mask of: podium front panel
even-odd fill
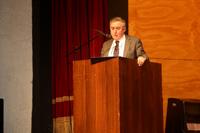
[[[137,61],[135,60],[123,58],[98,58],[96,59],[79,60],[73,62],[73,78],[74,100],[74,133],[160,133],[163,131],[162,114],[162,100],[161,77],[161,64],[147,62],[144,66],[140,67],[137,65]]]

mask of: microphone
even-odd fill
[[[96,29],[95,31],[104,36],[107,38],[111,38],[113,37],[109,34],[108,34]]]

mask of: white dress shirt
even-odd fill
[[[121,39],[117,41],[119,41],[119,55],[117,56],[122,57],[123,57],[125,45],[125,35],[123,35]],[[111,57],[114,55],[114,50],[116,45],[115,41],[117,40],[113,40],[111,47],[109,51],[108,56]]]

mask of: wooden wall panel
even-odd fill
[[[129,34],[138,36],[143,41],[145,49],[149,56],[151,61],[154,61],[162,64],[162,72],[163,100],[164,120],[164,127],[165,125],[167,102],[167,98],[171,97],[180,98],[185,98],[200,99],[200,0],[134,0],[129,0],[128,5],[128,18]]]

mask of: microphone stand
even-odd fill
[[[104,36],[104,41],[106,37],[107,38],[111,38],[112,37],[108,34],[106,34],[100,31],[101,30],[95,30],[100,34],[96,35],[84,43],[82,45],[81,41],[80,44],[77,46],[71,51],[67,52],[67,58],[68,58],[72,55],[74,54],[72,53],[76,53],[81,50],[81,48],[88,46],[91,46],[89,44],[96,39],[100,37]],[[88,52],[89,54],[88,56],[90,57],[90,52]]]
[[[72,52],[75,53],[73,52],[78,52],[82,47],[89,46],[90,43],[94,40],[100,37],[100,35],[98,35],[94,36],[94,37],[90,39],[86,42],[81,45],[81,42],[79,46],[74,48]]]

